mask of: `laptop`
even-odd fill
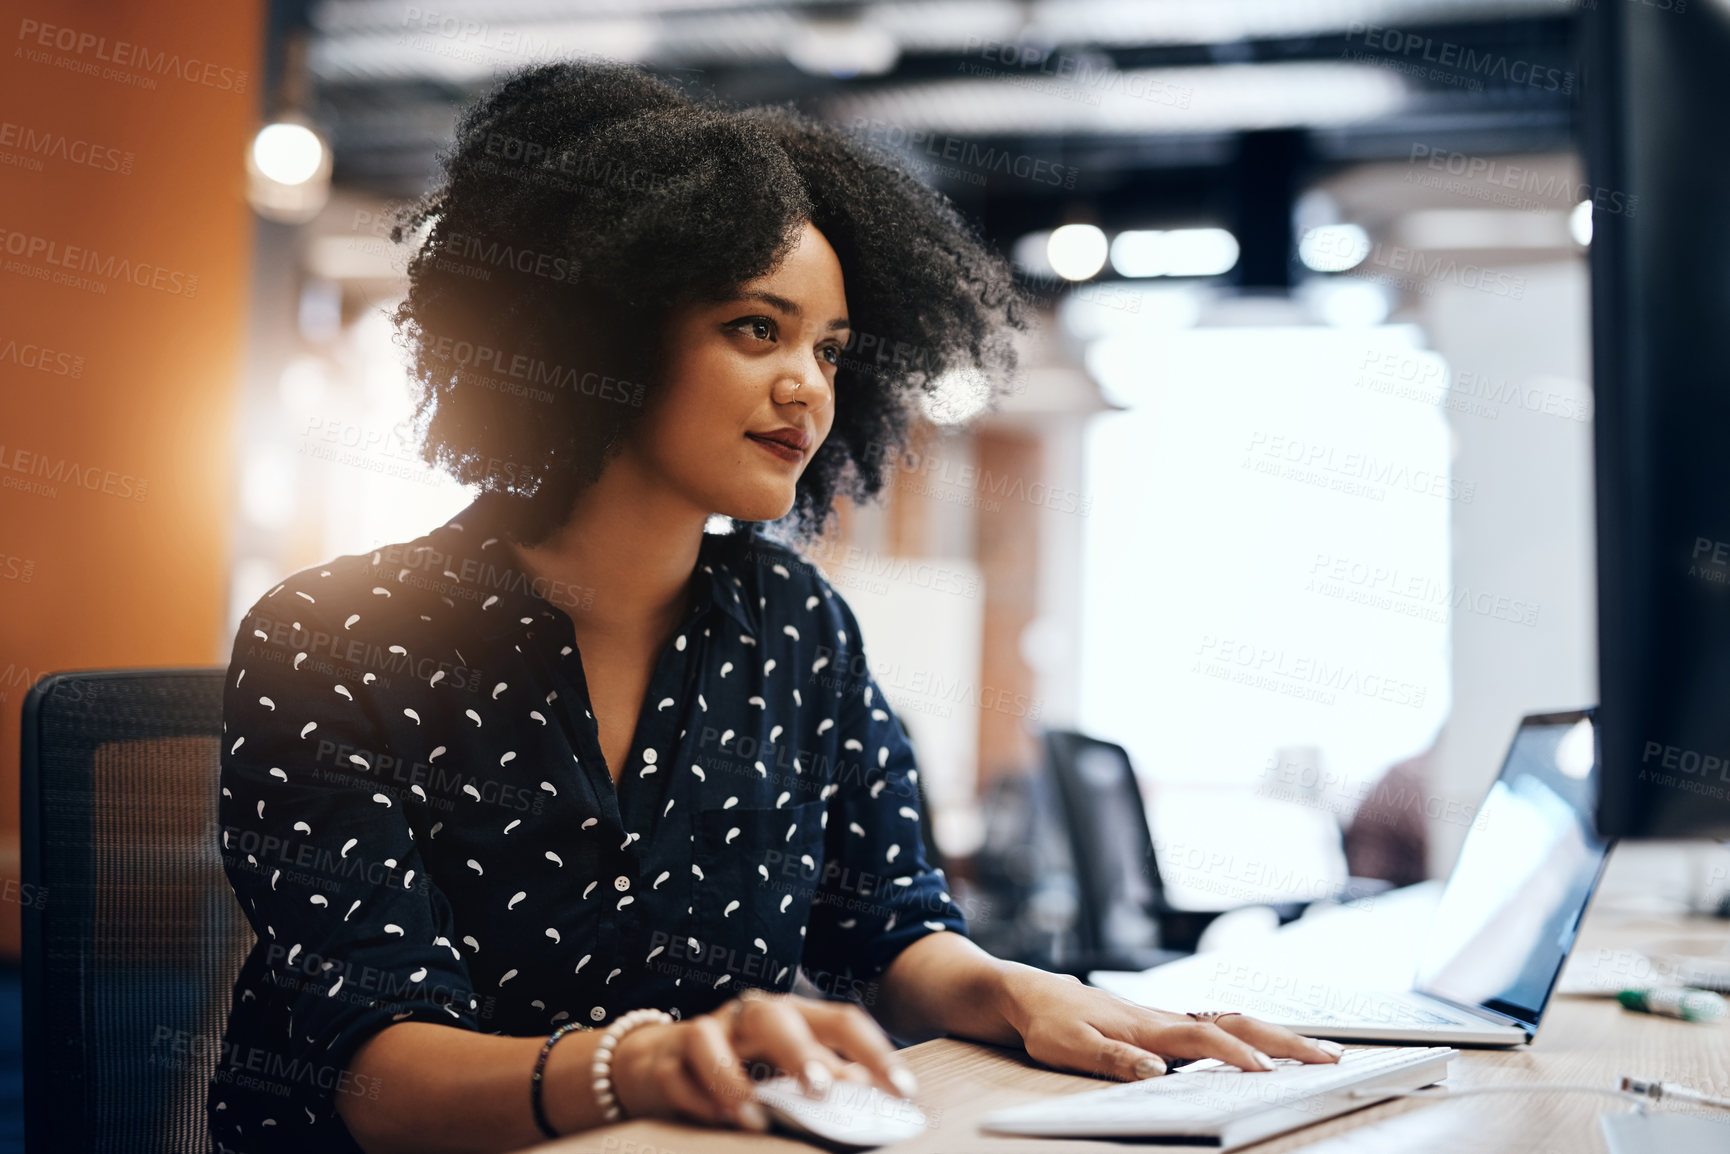
[[[1318,984],[1310,997],[1256,995],[1243,1011],[1304,1034],[1342,1041],[1432,1045],[1511,1046],[1532,1041],[1607,860],[1611,843],[1597,836],[1592,816],[1598,781],[1597,744],[1592,709],[1528,715],[1522,719],[1498,777],[1477,813],[1434,912],[1412,986],[1402,993]]]

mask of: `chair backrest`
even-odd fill
[[[1047,730],[1043,736],[1047,768],[1061,800],[1072,852],[1080,908],[1076,930],[1081,950],[1099,957],[1128,956],[1160,944],[1157,915],[1164,907],[1163,889],[1141,792],[1128,754],[1121,746],[1067,730]]]
[[[223,667],[62,672],[34,684],[24,703],[21,761],[24,922],[24,1059],[26,1149],[59,1154],[209,1151],[204,1099],[220,1046],[233,984],[254,937],[221,867],[217,837]]]

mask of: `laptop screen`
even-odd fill
[[[1607,857],[1608,844],[1596,835],[1592,819],[1597,787],[1596,740],[1589,713],[1579,712],[1528,716],[1522,722],[1500,774],[1475,816],[1434,916],[1417,977],[1418,991],[1494,1011],[1535,1027],[1563,965]]]

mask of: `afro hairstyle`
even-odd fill
[[[907,436],[917,392],[932,392],[944,374],[961,372],[995,399],[1015,367],[1014,331],[1028,328],[1029,302],[1005,261],[985,245],[945,196],[920,183],[895,157],[789,107],[733,108],[691,96],[638,67],[617,63],[559,62],[519,69],[462,111],[435,189],[399,211],[392,239],[418,246],[408,265],[409,292],[392,317],[410,360],[420,458],[498,500],[507,534],[531,547],[554,533],[658,392],[668,314],[681,303],[719,298],[778,267],[807,220],[824,234],[843,267],[852,330],[837,369],[833,429],[800,477],[783,535],[803,540],[824,532],[837,493],[864,500],[879,494]]]

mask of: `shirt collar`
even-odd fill
[[[586,591],[564,586],[548,587],[512,563],[496,521],[492,495],[484,493],[414,547],[430,550],[422,564],[429,577],[443,581],[448,595],[459,593],[483,617],[482,635],[489,640],[517,632],[526,626],[522,618],[553,617],[552,606],[564,609],[578,605]],[[761,632],[759,609],[750,596],[757,583],[744,581],[740,542],[730,535],[704,533],[696,564],[700,579],[694,582],[695,615],[700,620],[717,607],[754,637]]]
[[[752,601],[751,595],[757,583],[746,581],[738,574],[746,568],[739,555],[741,542],[734,540],[731,535],[705,534],[699,554],[697,569],[708,577],[707,582],[697,582],[699,604],[705,612],[716,605],[754,637],[760,637],[761,625],[758,605]]]

